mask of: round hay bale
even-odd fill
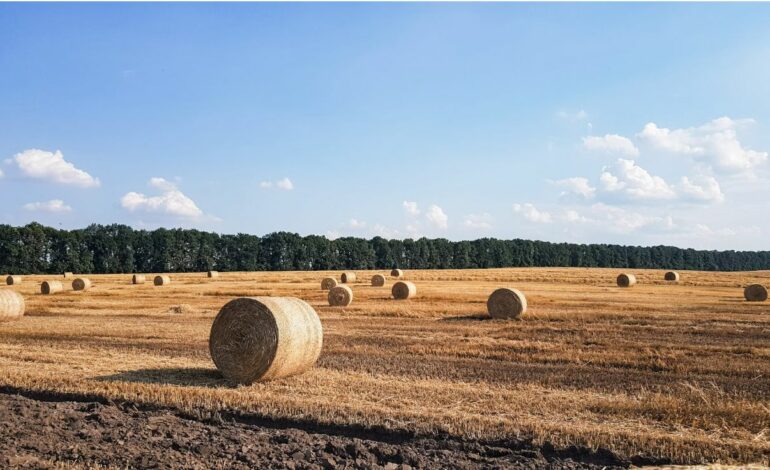
[[[245,384],[285,377],[303,372],[315,364],[321,352],[323,341],[323,329],[318,315],[310,305],[300,299],[288,297],[244,297],[232,300],[223,306],[212,324],[209,341],[210,354],[215,365],[229,381],[239,384]]]
[[[398,281],[393,285],[392,290],[392,295],[395,299],[402,300],[408,299],[413,297],[416,295],[417,289],[414,283],[407,281]]]
[[[371,281],[371,285],[376,287],[380,287],[384,286],[386,281],[385,276],[384,276],[380,274],[376,274],[372,277]]]
[[[328,290],[336,286],[337,286],[337,281],[336,279],[331,277],[326,277],[328,278],[324,278],[321,282],[321,289],[324,290]]]
[[[631,287],[637,283],[636,278],[634,274],[622,273],[617,278],[617,285],[620,287]]]
[[[62,291],[63,289],[62,283],[59,281],[44,281],[41,285],[41,293],[46,295],[51,294]]]
[[[341,276],[341,282],[344,283],[351,283],[355,282],[357,277],[355,273],[353,272],[343,272]]]
[[[0,322],[16,320],[22,317],[25,311],[25,301],[21,294],[9,289],[2,289],[0,292]]]
[[[154,281],[153,281],[155,286],[161,286],[170,284],[171,280],[170,276],[166,275],[158,275],[154,277]]]
[[[669,271],[665,273],[664,278],[665,281],[670,281],[677,282],[680,280],[680,276],[678,272],[673,271]]]
[[[218,278],[219,276],[219,272],[217,271],[208,271],[207,273],[207,277],[210,278]]]
[[[343,285],[339,285],[330,289],[328,295],[328,302],[330,306],[347,306],[351,304],[353,299],[353,293],[350,287]]]
[[[22,276],[16,275],[11,275],[7,276],[6,281],[7,285],[17,285],[21,284],[22,280]]]
[[[390,275],[395,278],[402,278],[404,275],[403,270],[394,268],[393,270],[392,268]]]
[[[71,272],[64,272],[63,275],[65,279],[70,279],[74,277],[74,274]]]
[[[74,291],[86,290],[90,289],[92,284],[90,280],[86,278],[76,278],[76,279],[72,281],[72,287]]]
[[[145,275],[141,274],[134,274],[132,277],[132,284],[143,284],[147,281]]]
[[[489,315],[493,318],[502,319],[516,319],[526,312],[527,308],[527,301],[525,295],[519,290],[511,288],[499,288],[490,295],[487,301],[487,307]]]
[[[768,298],[768,289],[764,286],[760,284],[754,284],[747,286],[744,290],[744,296],[747,301],[762,302],[766,301]]]

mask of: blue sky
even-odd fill
[[[287,230],[307,234],[472,239],[486,236],[725,249],[769,249],[770,221],[770,4],[0,4],[0,167],[1,223],[23,224],[33,220],[63,228],[118,222],[141,228],[192,227],[226,233]]]

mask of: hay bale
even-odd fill
[[[222,307],[212,324],[209,341],[210,354],[216,366],[229,381],[239,384],[250,384],[256,381],[263,381],[285,377],[303,372],[315,364],[321,352],[323,340],[323,329],[318,315],[310,305],[300,299],[288,297],[244,297],[232,300]]]
[[[9,289],[2,289],[0,292],[0,322],[16,320],[22,317],[25,311],[25,301],[21,294]]]
[[[145,275],[141,274],[134,274],[132,277],[132,284],[143,284],[147,281]]]
[[[22,280],[22,276],[16,275],[11,275],[7,276],[6,281],[7,285],[17,285],[21,284]]]
[[[634,274],[622,273],[617,278],[617,285],[620,287],[631,287],[637,283],[636,278]]]
[[[326,277],[328,278],[324,278],[321,282],[321,289],[324,290],[328,290],[336,286],[337,286],[337,281],[336,279],[331,277]]]
[[[678,272],[673,271],[669,271],[665,273],[664,278],[665,281],[670,281],[677,282],[680,280],[680,276]]]
[[[76,279],[72,281],[72,287],[74,291],[86,290],[90,289],[92,284],[90,280],[86,278],[76,278]]]
[[[393,270],[392,268],[390,275],[395,278],[402,278],[404,275],[403,270],[394,268]]]
[[[747,301],[765,302],[768,298],[768,289],[764,286],[760,284],[753,284],[748,286],[744,290],[744,296]]]
[[[344,283],[351,283],[355,282],[357,277],[355,273],[353,272],[343,272],[341,276],[341,282]]]
[[[490,295],[487,301],[487,309],[489,314],[492,318],[503,319],[516,319],[526,312],[527,308],[527,301],[525,295],[519,290],[511,288],[499,288]]]
[[[166,275],[159,275],[155,276],[154,281],[153,281],[155,286],[161,286],[170,284],[171,280],[170,276]]]
[[[62,291],[63,289],[62,283],[59,281],[44,281],[41,285],[41,293],[46,295],[51,294]]]
[[[328,295],[328,302],[330,306],[347,306],[351,304],[353,299],[353,293],[350,287],[343,285],[339,285],[330,289]]]
[[[63,273],[64,279],[70,279],[74,277],[74,274],[71,272],[65,272]]]
[[[207,277],[210,278],[218,278],[219,276],[219,272],[217,271],[208,271],[207,273]]]
[[[380,274],[376,274],[372,277],[371,281],[371,285],[376,287],[380,287],[384,286],[386,281],[385,276],[384,276]]]
[[[392,295],[395,299],[402,300],[408,299],[413,297],[416,295],[417,289],[414,283],[407,281],[398,281],[393,285],[392,290]]]

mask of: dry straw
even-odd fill
[[[386,281],[385,276],[384,276],[380,274],[376,274],[372,277],[371,281],[371,285],[373,286],[380,287],[384,286]]]
[[[402,278],[404,275],[403,270],[394,268],[393,270],[392,268],[390,275],[395,278]]]
[[[141,274],[134,274],[132,277],[132,284],[143,284],[147,281],[145,275]]]
[[[64,272],[63,275],[65,279],[70,279],[74,277],[74,274],[71,272]]]
[[[321,289],[324,290],[328,290],[336,286],[337,286],[337,281],[335,278],[329,277],[325,277],[321,282]]]
[[[680,280],[680,276],[678,272],[673,271],[669,271],[665,273],[664,278],[665,281],[672,281],[677,282]]]
[[[392,290],[392,295],[395,299],[402,300],[408,299],[413,297],[417,294],[417,289],[414,283],[407,281],[398,281],[393,285]]]
[[[76,278],[76,279],[72,281],[72,287],[74,291],[86,290],[90,289],[92,284],[90,280],[86,278]]]
[[[212,324],[209,341],[210,354],[216,366],[229,381],[239,384],[250,384],[256,381],[263,381],[285,377],[303,372],[313,366],[320,355],[323,342],[323,329],[318,315],[310,305],[300,299],[287,297],[244,297],[234,299],[223,306]]]
[[[747,301],[765,302],[768,298],[768,289],[764,286],[760,284],[753,284],[748,286],[744,290],[744,296]]]
[[[353,272],[343,272],[341,276],[341,282],[344,283],[352,283],[356,281],[356,274]]]
[[[18,275],[11,275],[7,276],[6,281],[7,285],[18,285],[22,283],[22,276]]]
[[[218,278],[219,276],[219,272],[217,271],[208,271],[207,273],[207,277],[210,278]]]
[[[339,285],[330,289],[328,295],[328,302],[330,306],[347,306],[351,304],[353,300],[353,293],[350,287],[343,285]]]
[[[25,301],[21,294],[9,289],[2,289],[0,292],[0,322],[16,320],[20,318],[24,315],[25,307]]]
[[[620,287],[630,287],[636,284],[637,282],[636,278],[634,274],[622,273],[617,278],[617,285]]]
[[[170,276],[166,275],[156,275],[154,279],[154,284],[155,286],[159,286],[168,285],[171,281],[171,280]]]
[[[63,289],[62,283],[59,281],[44,281],[41,285],[41,293],[46,295],[51,294],[62,291]]]
[[[527,301],[525,296],[520,290],[509,288],[499,288],[490,295],[487,302],[487,307],[489,315],[494,318],[503,319],[516,319],[526,312],[527,308]]]

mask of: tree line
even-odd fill
[[[84,229],[62,230],[31,223],[22,227],[0,225],[0,272],[18,274],[60,273],[66,271],[81,273],[99,273],[233,271],[331,270],[350,269],[454,269],[510,267],[599,267],[677,269],[727,271],[770,269],[770,251],[707,251],[664,246],[643,247],[602,244],[582,244],[556,243],[518,239],[508,240],[485,238],[469,241],[450,241],[446,239],[389,240],[379,237],[369,239],[346,237],[331,240],[323,236],[276,232],[261,237],[247,234],[225,235],[191,229],[136,230],[124,225],[92,225]]]

